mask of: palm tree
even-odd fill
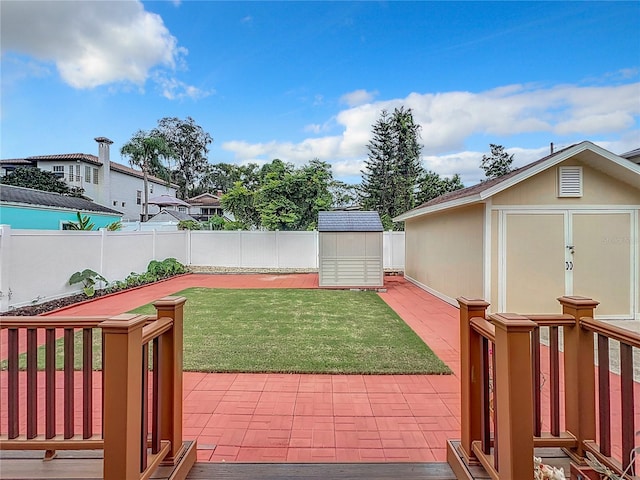
[[[160,159],[172,156],[173,152],[167,144],[164,138],[152,132],[146,132],[142,130],[138,130],[127,143],[124,144],[121,149],[121,155],[128,156],[130,165],[139,167],[142,171],[143,175],[144,193],[144,198],[143,217],[144,221],[148,221],[148,174],[156,175],[165,169]]]

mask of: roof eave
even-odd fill
[[[393,218],[394,222],[404,221],[427,214],[449,209],[481,202],[483,201],[481,194],[478,194],[460,198],[454,200],[420,208],[412,210]]]

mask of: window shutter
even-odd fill
[[[582,167],[576,166],[568,166],[564,167],[559,167],[559,182],[558,197],[582,197]]]

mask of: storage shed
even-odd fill
[[[559,308],[556,298],[563,295],[588,296],[600,302],[595,315],[609,319],[640,319],[640,165],[612,153],[590,142],[585,141],[554,153],[503,176],[434,199],[393,219],[405,222],[405,278],[456,306],[456,297],[482,298],[490,302],[492,312],[546,313],[557,312]]]
[[[335,211],[331,212],[319,212],[318,222],[319,242],[319,287],[374,288],[383,286],[384,281],[383,258],[383,227],[378,213],[371,211]]]

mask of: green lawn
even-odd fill
[[[338,290],[270,289],[222,289],[190,288],[174,294],[186,297],[184,331],[184,367],[185,371],[226,372],[347,373],[354,374],[450,374],[450,370],[383,300],[376,293]],[[94,349],[94,369],[101,369],[101,329],[95,329],[93,337]],[[80,370],[82,359],[82,332],[76,332],[74,346],[75,367]],[[63,362],[63,341],[59,338],[56,343],[56,366],[61,369]],[[152,304],[135,309],[133,313],[156,314]],[[38,350],[38,369],[44,369],[44,345]],[[20,368],[26,368],[26,354],[20,357]],[[6,361],[1,361],[0,369],[7,369]]]
[[[450,373],[449,369],[383,300],[375,292],[364,292],[329,290],[265,289],[250,290],[191,288],[175,294],[186,297],[184,335],[184,369],[190,371],[221,372],[363,373],[368,374]],[[134,313],[154,313],[153,307],[149,305],[135,310]]]

